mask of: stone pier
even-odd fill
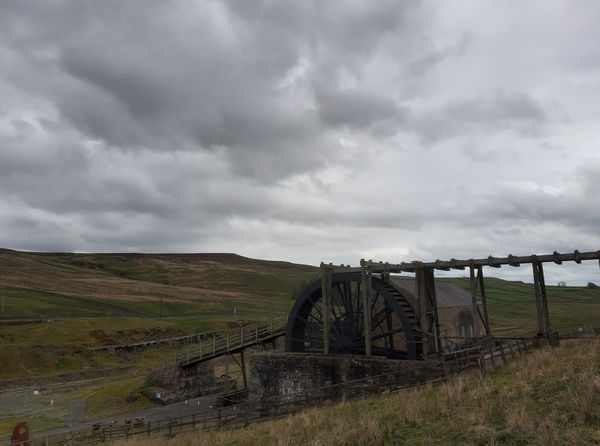
[[[277,352],[262,352],[251,355],[249,363],[250,376],[248,381],[249,399],[256,402],[258,408],[267,413],[272,406],[284,403],[292,405],[319,400],[337,400],[381,392],[415,384],[439,377],[443,375],[443,369],[437,360],[415,361],[358,356],[342,356],[305,353]]]

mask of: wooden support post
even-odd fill
[[[366,357],[371,355],[371,298],[372,276],[371,272],[367,268],[365,260],[361,258],[361,290],[363,307],[364,321],[363,328],[364,326],[365,352]]]
[[[546,290],[542,263],[538,261],[532,262],[534,282],[534,288],[536,303],[536,308],[538,324],[538,333],[548,339],[550,332],[550,327],[548,306]]]
[[[469,268],[470,274],[470,282],[472,306],[473,320],[475,321],[479,313],[480,315],[477,300],[477,280],[475,274],[475,268],[472,264]],[[480,336],[478,326],[479,325],[474,323],[473,325],[474,333],[475,338]]]
[[[331,318],[330,313],[332,289],[332,268],[322,263],[321,266],[321,280],[322,284],[321,289],[322,293],[323,315],[323,354],[329,354],[330,344]]]
[[[435,285],[433,268],[425,268],[421,266],[416,269],[416,277],[418,304],[420,317],[420,328],[423,334],[423,357],[427,357],[442,352],[441,343]]]
[[[247,389],[247,375],[246,371],[245,358],[244,351],[243,348],[240,352],[240,362],[244,389]]]
[[[550,336],[551,328],[549,316],[549,309],[548,305],[547,292],[545,284],[545,280],[543,268],[543,264],[539,262],[539,277],[540,289],[542,300],[542,310],[544,318],[545,326],[548,336]]]
[[[483,267],[478,265],[477,270],[477,281],[479,282],[480,290],[481,301],[483,309],[483,321],[485,328],[486,334],[491,334],[488,312],[487,302],[485,288],[483,272]]]

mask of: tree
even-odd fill
[[[586,287],[590,289],[594,289],[598,288],[598,286],[592,282],[588,282],[587,286]]]
[[[561,287],[565,287],[567,285],[565,281],[559,281],[557,284],[557,286]]]

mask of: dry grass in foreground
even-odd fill
[[[283,420],[255,425],[241,431],[190,434],[178,436],[171,440],[145,438],[134,441],[115,443],[121,446],[162,445],[202,446],[207,445],[391,445],[575,445],[600,444],[600,338],[563,342],[559,348],[538,350],[523,357],[483,378],[475,375],[456,377],[444,384],[405,390],[398,393],[340,404],[333,407],[313,409]]]

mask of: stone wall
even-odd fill
[[[303,402],[307,400],[335,400],[380,392],[432,379],[443,375],[443,371],[438,361],[413,361],[357,356],[338,356],[307,353],[273,352],[254,353],[249,360],[250,375],[248,382],[250,400],[255,401],[260,410],[267,413],[272,406],[283,403]]]
[[[208,363],[200,363],[193,366],[182,368],[176,366],[168,367],[155,371],[149,375],[149,382],[153,385],[157,386],[166,391],[161,392],[161,402],[164,404],[169,404],[174,402],[196,397],[215,393],[226,390],[233,387],[231,382],[225,377],[216,378],[212,364]]]

